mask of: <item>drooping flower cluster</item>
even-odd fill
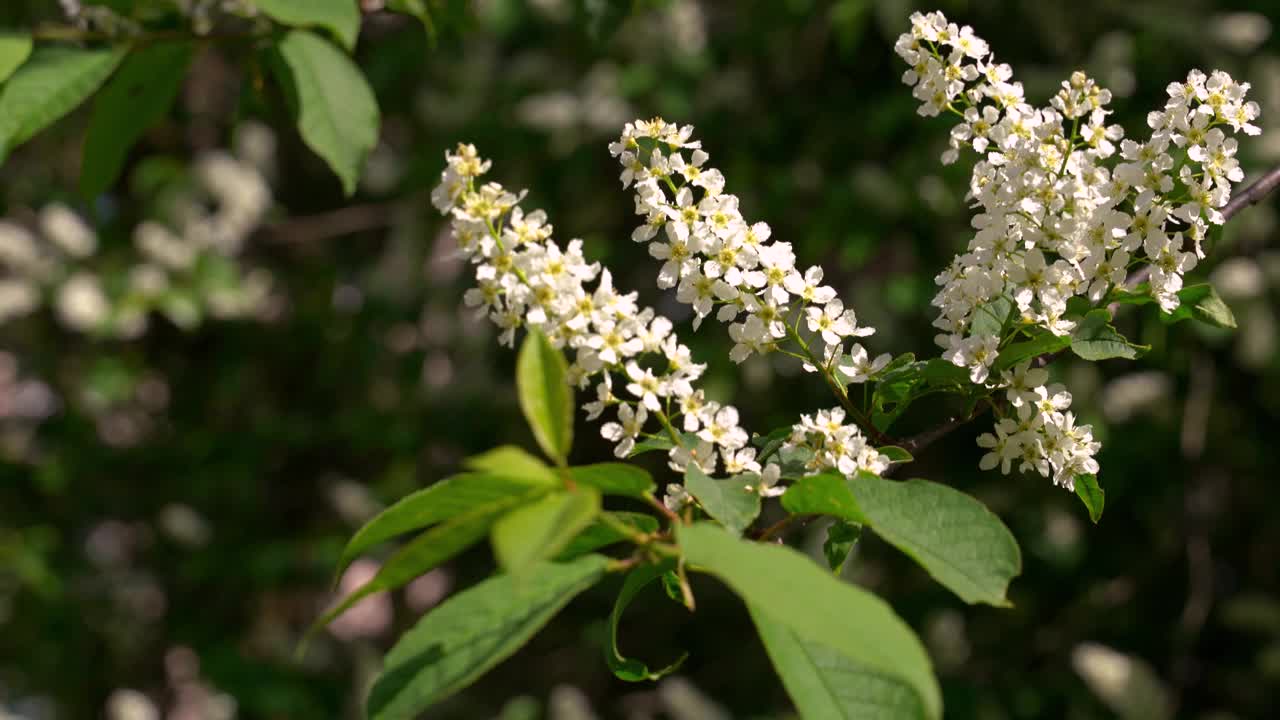
[[[874,328],[858,326],[854,310],[845,307],[833,288],[822,284],[824,271],[817,265],[800,272],[790,242],[771,240],[771,228],[764,222],[748,223],[741,215],[737,196],[724,192],[725,178],[720,171],[707,165],[709,156],[692,137],[692,126],[678,127],[659,118],[648,121],[638,120],[626,125],[619,140],[608,148],[622,165],[622,186],[635,188],[635,212],[647,220],[633,232],[633,240],[649,243],[649,254],[663,262],[657,281],[659,288],[677,288],[677,299],[693,307],[695,328],[714,311],[718,321],[729,323],[729,334],[735,343],[730,356],[736,363],[776,348],[785,338],[797,338],[800,320],[825,343],[826,366],[843,355],[846,340],[874,334]],[[855,343],[852,353],[865,355],[865,350]]]
[[[477,286],[467,291],[464,300],[500,327],[499,342],[512,346],[517,328],[526,327],[542,331],[553,345],[571,354],[570,378],[581,390],[592,386],[594,399],[583,405],[589,419],[596,420],[612,407],[617,419],[601,425],[602,436],[615,443],[615,455],[627,458],[638,442],[656,436],[670,438],[669,463],[674,470],[684,471],[691,462],[710,475],[722,460],[727,474],[758,473],[762,491],[778,480],[777,467],[761,469],[735,407],[709,400],[695,385],[707,366],[693,362],[689,348],[680,342],[669,319],[637,304],[637,294],[618,291],[608,270],[583,258],[581,240],[571,240],[564,249],[551,238],[553,230],[543,211],[525,212],[519,205],[522,198],[494,182],[478,183],[491,164],[480,158],[474,146],[460,144],[455,152],[446,153],[447,166],[432,196],[436,208],[451,216],[453,233],[460,253],[474,265]],[[677,507],[688,498],[681,488],[669,488],[668,503]]]
[[[0,324],[32,313],[49,300],[63,325],[88,334],[130,339],[144,334],[152,309],[162,313],[180,327],[193,327],[205,313],[221,318],[242,317],[256,312],[267,298],[271,277],[264,269],[242,271],[235,259],[247,238],[260,227],[272,202],[270,187],[260,169],[250,160],[220,151],[207,153],[196,161],[190,190],[173,194],[167,219],[144,221],[133,230],[134,244],[141,257],[130,258],[122,278],[97,269],[98,234],[69,207],[55,202],[39,211],[36,233],[17,223],[0,220]]]
[[[1032,368],[1029,360],[1002,373],[1008,403],[1014,410],[1015,417],[1003,417],[996,422],[993,433],[981,434],[977,443],[988,450],[979,463],[982,470],[990,470],[999,465],[1003,474],[1008,474],[1016,461],[1019,472],[1035,472],[1070,490],[1074,490],[1074,480],[1078,475],[1098,473],[1099,466],[1094,456],[1102,444],[1093,439],[1091,425],[1076,426],[1073,412],[1069,412],[1072,396],[1060,385],[1046,385],[1049,373],[1041,368]]]
[[[1244,100],[1249,84],[1236,84],[1226,73],[1193,71],[1184,83],[1171,83],[1165,108],[1147,116],[1153,135],[1144,143],[1124,139],[1121,126],[1106,124],[1111,93],[1077,71],[1043,109],[1030,106],[1009,65],[997,63],[986,42],[936,13],[912,15],[912,30],[899,38],[895,50],[910,66],[903,79],[922,103],[918,112],[929,117],[946,111],[960,117],[942,161],[955,162],[961,149],[971,148],[981,156],[973,170],[969,193],[978,210],[972,222],[976,232],[967,249],[936,280],[942,288],[932,302],[941,311],[934,324],[945,333],[938,338],[949,360],[971,369],[975,383],[984,381],[996,354],[988,336],[970,332],[975,317],[1002,295],[1015,303],[1022,323],[1037,325],[1057,335],[1067,335],[1075,325],[1063,316],[1073,295],[1099,302],[1136,264],[1151,264],[1150,291],[1166,312],[1178,307],[1182,278],[1204,254],[1200,244],[1211,224],[1224,222],[1219,210],[1229,199],[1231,184],[1243,178],[1235,156],[1237,145],[1224,131],[1257,133],[1258,104]]]

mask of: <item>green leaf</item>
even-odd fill
[[[828,527],[826,537],[823,546],[824,555],[833,574],[839,575],[849,555],[861,537],[862,527],[860,523],[837,519]]]
[[[561,465],[565,463],[572,444],[574,399],[573,390],[567,380],[567,366],[562,354],[554,348],[542,333],[532,330],[525,338],[517,358],[517,387],[520,406],[538,443],[547,455]]]
[[[1111,313],[1103,307],[1088,312],[1073,331],[1071,337],[1071,349],[1078,356],[1089,361],[1097,361],[1115,358],[1133,359],[1148,348],[1132,344],[1110,324]]]
[[[490,528],[503,514],[540,496],[543,491],[535,490],[523,495],[510,495],[500,500],[485,504],[432,527],[394,553],[381,567],[374,577],[351,593],[316,622],[311,631],[326,625],[365,597],[378,592],[396,589],[431,570],[483,538]]]
[[[784,426],[771,431],[765,435],[754,435],[751,442],[760,449],[756,459],[762,464],[775,454],[790,437],[793,431],[792,426]]]
[[[631,458],[644,453],[656,451],[667,451],[676,446],[667,435],[661,434],[638,441],[627,457]],[[683,444],[692,447],[696,446],[699,441],[695,433],[682,432],[678,434]]]
[[[678,527],[678,539],[690,567],[716,576],[746,601],[749,607],[780,623],[803,641],[825,644],[842,657],[904,684],[921,700],[928,718],[941,718],[942,706],[940,691],[925,650],[912,631],[883,600],[858,587],[840,581],[804,555],[788,547],[741,540],[708,522]]]
[[[695,498],[711,518],[719,522],[735,534],[740,534],[753,522],[760,512],[760,499],[759,495],[747,489],[745,481],[740,477],[716,480],[709,477],[694,464],[689,463],[684,478],[684,484],[689,493]]]
[[[1000,352],[994,365],[994,370],[998,372],[1012,367],[1025,360],[1065,349],[1071,344],[1071,338],[1067,336],[1058,336],[1045,330],[1029,340],[1009,344]]]
[[[476,509],[505,501],[515,495],[530,495],[532,490],[549,491],[552,487],[540,482],[531,482],[524,477],[487,473],[468,473],[447,478],[405,497],[370,520],[351,538],[341,555],[336,572],[340,575],[353,560],[371,548],[402,534],[430,526]]]
[[[569,563],[546,563],[538,566],[518,589],[511,576],[496,576],[454,596],[428,614],[400,638],[384,659],[384,668],[373,684],[366,709],[369,720],[399,720],[420,715],[424,710],[466,686],[521,647],[564,606],[603,577],[609,560],[599,555],[589,555]]]
[[[7,31],[0,33],[0,84],[8,79],[29,57],[33,48],[33,41],[29,33]]]
[[[1021,572],[1021,553],[1009,529],[991,512],[973,497],[944,485],[923,480],[893,481],[863,472],[851,480],[830,472],[802,479],[783,495],[783,506],[791,512],[827,514],[863,524],[916,561],[939,582],[969,604],[980,602],[996,606],[1007,606],[1006,591],[1010,580]]]
[[[92,199],[107,190],[117,179],[130,149],[141,137],[145,131],[160,121],[167,113],[182,86],[186,71],[192,57],[192,44],[173,42],[150,45],[130,55],[96,98],[86,134],[80,183],[83,194]]]
[[[891,463],[909,463],[914,461],[913,455],[904,448],[896,446],[886,446],[877,448],[879,453],[888,457]]]
[[[1180,304],[1172,313],[1160,312],[1160,319],[1169,325],[1190,318],[1194,318],[1213,326],[1226,329],[1237,329],[1237,323],[1231,310],[1212,285],[1205,283],[1186,287],[1178,293]]]
[[[667,560],[661,563],[641,566],[629,573],[615,602],[609,621],[609,635],[605,650],[605,661],[616,677],[629,682],[655,681],[678,670],[688,656],[687,652],[665,667],[651,671],[646,664],[641,661],[624,657],[619,651],[617,645],[617,635],[618,625],[622,615],[638,593],[653,581],[657,580],[674,567],[674,561]]]
[[[1113,288],[1104,299],[1103,305],[1112,303],[1121,304],[1146,305],[1155,301],[1150,292],[1149,283],[1143,282],[1133,288],[1117,287]]]
[[[293,29],[277,43],[277,57],[271,68],[285,91],[304,142],[326,162],[340,179],[346,196],[353,194],[367,155],[377,143],[380,120],[376,98],[359,68],[337,48],[327,41],[307,31]]]
[[[916,719],[926,717],[921,698],[907,683],[892,675],[876,671],[865,665],[857,663],[821,643],[804,640],[785,625],[772,619],[753,604],[748,603],[748,608],[771,660],[801,717],[837,720],[859,720],[866,718]]]
[[[601,496],[595,488],[581,487],[571,492],[557,492],[546,495],[531,504],[514,510],[497,521],[492,528],[491,539],[497,561],[505,571],[519,578],[526,577],[531,568],[542,561],[549,560],[566,548],[570,541],[589,525],[599,515],[601,508]]]
[[[1074,485],[1075,491],[1086,507],[1092,522],[1096,525],[1102,516],[1105,502],[1105,492],[1098,484],[1096,475],[1090,474],[1082,474],[1074,477]]]
[[[349,53],[354,49],[360,28],[361,18],[357,0],[255,0],[255,4],[265,15],[282,24],[295,27],[308,27],[319,28],[329,31]]]
[[[574,538],[555,558],[560,561],[573,559],[579,556],[628,539],[628,536],[618,531],[613,525],[598,519]],[[615,511],[602,513],[615,522],[628,526],[639,533],[655,533],[659,526],[657,519],[647,514]]]
[[[601,463],[571,468],[569,473],[575,482],[593,487],[607,495],[618,495],[641,499],[656,489],[651,475],[645,469],[622,463]]]
[[[477,471],[522,479],[552,487],[562,486],[562,480],[555,470],[536,457],[516,446],[506,445],[463,460],[464,467]]]
[[[1004,329],[1013,314],[1014,304],[1008,296],[1001,295],[975,307],[973,311],[968,334],[972,336],[991,336],[1002,337]]]
[[[77,107],[103,83],[125,56],[128,47],[89,50],[62,46],[41,46],[34,50],[25,64],[18,68],[0,90],[0,163],[11,150]]]

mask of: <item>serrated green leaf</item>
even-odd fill
[[[1115,358],[1133,359],[1148,348],[1132,344],[1110,324],[1111,313],[1102,307],[1088,312],[1073,331],[1071,337],[1071,350],[1078,356],[1089,361],[1097,361]]]
[[[77,107],[105,81],[125,57],[127,47],[89,50],[62,46],[40,46],[33,51],[27,61],[18,68],[0,89],[0,163],[11,150]]]
[[[472,545],[484,537],[492,525],[503,515],[516,507],[530,503],[543,494],[542,490],[535,490],[525,495],[513,495],[475,508],[432,527],[394,553],[379,569],[374,577],[351,593],[332,609],[326,612],[313,626],[311,632],[326,625],[365,597],[378,592],[393,590],[428,572]]]
[[[1160,319],[1169,325],[1190,318],[1194,318],[1213,326],[1226,329],[1237,329],[1237,323],[1231,310],[1212,285],[1205,283],[1185,287],[1178,294],[1180,305],[1171,313],[1160,312]]]
[[[1091,521],[1096,525],[1099,521],[1103,512],[1105,501],[1105,492],[1098,484],[1096,476],[1092,474],[1083,474],[1075,476],[1074,481],[1075,492],[1087,508]]]
[[[997,372],[1010,368],[1025,360],[1066,349],[1071,343],[1071,338],[1067,336],[1059,336],[1045,331],[1028,340],[1009,344],[999,353],[993,369]]]
[[[424,528],[488,505],[501,502],[518,495],[529,497],[534,490],[550,491],[553,486],[539,481],[532,482],[523,476],[511,476],[486,472],[461,474],[447,478],[407,496],[369,520],[350,540],[341,555],[336,572],[339,576],[351,562],[368,550],[399,535]]]
[[[526,480],[531,483],[536,483],[550,487],[562,486],[563,482],[554,469],[550,467],[538,458],[516,446],[505,445],[463,460],[463,466],[471,470]]]
[[[641,499],[656,489],[651,475],[642,468],[622,463],[600,463],[570,468],[569,472],[575,482],[593,487],[607,495],[617,495]]]
[[[788,547],[741,540],[712,524],[704,522],[678,528],[678,540],[690,568],[716,576],[745,600],[749,607],[780,623],[805,642],[822,643],[841,656],[901,683],[919,697],[928,718],[941,718],[942,699],[927,653],[913,632],[882,599],[858,587],[844,583],[800,553]]]
[[[652,670],[641,661],[624,657],[617,648],[618,625],[622,615],[638,593],[645,587],[673,569],[674,562],[669,560],[658,564],[637,567],[628,574],[611,612],[609,622],[609,634],[605,649],[605,658],[607,664],[617,678],[630,682],[655,681],[678,670],[688,656],[687,652],[663,668]]]
[[[420,715],[427,708],[470,684],[482,674],[518,650],[564,606],[603,577],[609,560],[599,555],[589,555],[569,563],[545,563],[536,567],[519,587],[511,576],[495,576],[448,599],[404,634],[384,659],[383,669],[374,682],[365,710],[370,720],[399,720]]]
[[[82,194],[92,198],[107,190],[118,177],[129,151],[145,132],[165,116],[181,88],[192,54],[193,46],[183,41],[150,45],[130,55],[96,98],[86,134],[80,182]]]
[[[580,487],[573,491],[550,493],[531,503],[507,513],[492,526],[491,539],[497,563],[507,572],[522,579],[534,566],[557,555],[600,514],[602,497],[594,487]]]
[[[711,518],[719,522],[735,534],[740,534],[753,522],[760,512],[760,496],[745,488],[746,482],[741,478],[713,479],[709,477],[694,464],[689,463],[684,478],[684,487],[695,498]]]
[[[536,440],[547,455],[561,465],[565,463],[572,444],[573,428],[574,393],[567,380],[567,366],[562,354],[554,348],[542,333],[532,330],[525,338],[517,358],[517,387],[520,406]]]
[[[610,545],[627,540],[628,536],[618,531],[613,525],[602,520],[597,520],[576,536],[555,558],[559,561],[569,560]],[[602,513],[615,522],[628,526],[637,532],[646,534],[656,532],[659,526],[657,519],[652,516],[640,513],[614,511]]]
[[[359,68],[333,44],[305,30],[292,30],[276,44],[277,56],[272,68],[277,80],[284,89],[304,143],[327,163],[339,178],[346,196],[353,195],[366,158],[378,141],[380,117],[375,96]]]
[[[920,696],[905,682],[894,676],[855,662],[821,643],[802,640],[799,635],[780,622],[773,620],[753,604],[748,603],[748,608],[768,654],[800,716],[828,720],[861,720],[865,718],[891,718],[895,720],[910,720],[927,717]]]
[[[826,538],[823,545],[824,555],[832,572],[839,575],[849,555],[861,536],[862,530],[862,524],[841,519],[836,519],[827,529]]]
[[[783,506],[790,512],[830,515],[863,524],[913,559],[935,579],[969,604],[980,602],[996,606],[1007,606],[1006,592],[1010,580],[1021,572],[1020,550],[1010,531],[992,512],[971,496],[946,486],[922,480],[894,481],[863,472],[851,480],[830,471],[798,481],[783,496]]]
[[[354,50],[361,23],[361,15],[357,0],[255,0],[256,6],[268,17],[284,25],[295,27],[319,28],[330,32],[348,52]]]
[[[974,307],[968,333],[971,336],[991,336],[1002,337],[1004,329],[1014,312],[1014,302],[1004,294]]]
[[[0,33],[0,84],[7,80],[29,57],[33,48],[33,41],[30,33],[7,31]]]

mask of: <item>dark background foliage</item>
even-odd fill
[[[382,141],[356,197],[347,201],[327,169],[301,144],[251,48],[215,45],[200,56],[177,109],[130,157],[134,170],[156,155],[183,159],[226,143],[237,123],[255,117],[278,130],[277,210],[247,252],[276,276],[275,308],[268,318],[208,324],[188,334],[159,320],[140,342],[87,340],[42,315],[0,328],[0,345],[64,397],[64,408],[38,428],[33,452],[0,463],[0,717],[99,718],[122,687],[145,692],[159,708],[193,707],[192,693],[233,698],[241,718],[353,718],[378,656],[420,613],[398,592],[393,619],[374,617],[363,631],[321,638],[303,661],[292,656],[301,633],[328,601],[329,576],[343,542],[371,509],[453,472],[462,457],[506,441],[533,447],[512,396],[512,356],[460,307],[468,272],[448,257],[448,238],[427,197],[454,142],[473,141],[494,163],[493,176],[549,212],[561,239],[583,237],[588,255],[611,266],[618,282],[678,321],[688,313],[653,287],[657,266],[628,238],[636,219],[605,146],[627,119],[656,115],[693,124],[750,218],[767,220],[805,264],[820,264],[862,321],[878,326],[871,350],[932,354],[932,278],[967,240],[966,166],[940,167],[948,122],[919,118],[892,47],[915,3],[893,0],[634,3],[489,0],[447,10],[434,43],[415,21],[378,12],[367,15],[357,53],[384,110]],[[1271,249],[1277,206],[1273,199],[1238,216],[1196,277],[1212,277],[1241,321],[1237,333],[1158,322],[1151,308],[1125,311],[1121,330],[1154,348],[1144,360],[1054,364],[1100,439],[1107,512],[1095,528],[1076,498],[1040,479],[978,472],[980,421],[932,447],[910,471],[976,494],[1008,523],[1024,549],[1024,571],[1011,588],[1012,609],[965,606],[876,538],[865,538],[846,574],[884,595],[927,641],[943,684],[949,718],[1269,717],[1280,700],[1280,536],[1275,519],[1280,366],[1275,352],[1280,255]],[[1280,7],[1268,0],[1037,3],[938,0],[951,19],[973,25],[1042,103],[1073,68],[1084,68],[1116,91],[1115,118],[1136,136],[1170,83],[1194,67],[1225,69],[1252,85],[1263,110],[1263,136],[1241,141],[1250,178],[1280,159]],[[691,651],[679,681],[657,689],[614,681],[599,654],[613,584],[578,599],[530,645],[431,717],[573,717],[588,703],[600,717],[713,717],[712,702],[730,717],[786,717],[789,705],[740,604],[713,581],[698,582],[694,616],[651,590],[626,615],[622,644],[654,662]],[[0,170],[0,204],[14,218],[58,197],[99,214],[104,245],[122,245],[146,198],[121,190],[89,207],[75,195],[82,112],[16,153]],[[829,403],[823,387],[788,362],[729,363],[724,328],[711,322],[688,341],[708,363],[711,393],[740,405],[748,428],[763,432]],[[103,411],[76,400],[88,390],[129,396],[141,378],[162,378],[168,403],[142,412],[148,429],[128,443],[105,443]],[[483,546],[436,572],[420,592],[468,585],[492,570]],[[0,22],[13,27],[59,19],[56,4],[25,0],[0,7]],[[609,457],[594,425],[579,422],[575,461]],[[939,422],[951,408],[922,402],[896,431],[904,435]],[[1143,686],[1169,699],[1164,713],[1141,704]],[[808,528],[790,539],[808,547],[822,542],[822,529]]]

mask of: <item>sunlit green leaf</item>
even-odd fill
[[[656,487],[650,474],[642,468],[622,463],[601,463],[570,468],[570,474],[575,482],[593,487],[607,495],[618,495],[636,498],[643,498],[654,491]]]
[[[818,642],[804,640],[785,624],[772,619],[753,604],[747,603],[750,613],[771,660],[801,717],[837,720],[861,720],[865,718],[883,718],[897,720],[909,720],[927,717],[921,698],[907,683],[891,674],[877,671],[866,665],[857,663],[838,652]]]
[[[282,24],[297,27],[319,28],[330,32],[349,53],[354,49],[360,28],[361,18],[358,0],[255,0],[255,4],[265,15]]]
[[[742,540],[713,524],[704,522],[678,528],[678,541],[692,570],[713,574],[736,592],[752,609],[781,624],[805,642],[821,643],[846,659],[903,684],[919,698],[928,718],[941,718],[942,710],[941,694],[928,657],[918,638],[882,599],[851,584],[844,583],[800,553],[788,547]]]
[[[572,445],[573,429],[574,393],[567,380],[567,366],[562,354],[554,348],[543,334],[533,331],[526,336],[517,358],[517,386],[520,406],[538,443],[547,455],[561,464],[565,462]]]
[[[529,482],[541,484],[551,487],[562,485],[562,479],[556,474],[556,470],[550,467],[537,457],[516,446],[506,445],[466,458],[463,462],[464,467],[476,471],[523,479]]]
[[[0,32],[0,84],[8,79],[29,57],[33,48],[33,41],[29,33],[10,31]]]
[[[304,142],[329,165],[341,181],[345,195],[353,195],[367,156],[378,141],[380,116],[375,96],[359,67],[334,45],[309,31],[293,29],[277,43],[278,60],[271,65],[278,81],[284,89]]]
[[[1212,285],[1206,283],[1187,286],[1177,293],[1181,304],[1171,313],[1160,312],[1159,318],[1166,323],[1174,323],[1190,318],[1194,318],[1213,326],[1228,329],[1235,329],[1237,324],[1232,311]]]
[[[77,107],[105,81],[125,57],[127,47],[92,50],[62,46],[41,46],[34,50],[27,61],[18,68],[0,89],[0,163],[11,150]]]
[[[1081,474],[1074,478],[1075,492],[1087,508],[1091,521],[1096,524],[1101,518],[1105,502],[1105,492],[1098,484],[1096,476],[1092,474]]]
[[[1110,324],[1111,316],[1110,312],[1102,307],[1091,311],[1084,317],[1073,331],[1071,337],[1071,349],[1078,356],[1089,361],[1097,361],[1115,358],[1134,359],[1148,348],[1132,344]]]
[[[568,560],[604,547],[627,540],[628,536],[615,528],[613,524],[604,521],[603,516],[607,515],[613,521],[629,527],[636,532],[647,534],[655,532],[659,526],[657,519],[650,515],[640,513],[611,511],[602,513],[600,518],[580,533],[556,556],[556,560]]]
[[[580,487],[571,492],[556,492],[548,494],[529,504],[509,512],[494,524],[491,537],[496,559],[503,569],[517,577],[524,577],[536,564],[552,558],[559,553],[598,516],[601,508],[601,496],[595,488]]]

